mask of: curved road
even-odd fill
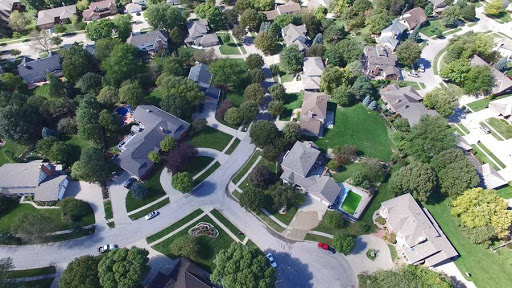
[[[208,178],[190,194],[160,209],[160,215],[149,222],[142,219],[118,226],[113,230],[98,228],[95,235],[69,241],[38,245],[16,246],[0,246],[0,257],[12,257],[15,266],[20,269],[53,265],[64,266],[77,257],[89,254],[96,254],[96,248],[105,243],[115,243],[123,247],[130,247],[135,243],[177,221],[198,208],[209,208],[213,207],[221,211],[259,247],[265,252],[273,252],[279,265],[278,270],[278,287],[357,287],[357,281],[356,276],[346,258],[340,254],[333,255],[317,248],[314,243],[295,243],[285,240],[280,236],[271,231],[253,215],[245,210],[235,201],[227,196],[226,189],[231,177],[242,167],[255,148],[249,137],[245,137],[229,159],[229,164],[222,165]],[[122,185],[122,181],[118,181],[111,185]]]

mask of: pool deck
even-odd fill
[[[345,182],[343,182],[344,189],[342,198],[336,206],[337,211],[338,211],[350,218],[354,222],[358,220],[363,213],[366,207],[369,203],[372,197],[371,193],[370,193],[363,189],[349,184]],[[348,193],[349,190],[361,196],[362,197],[354,213],[355,214],[350,214],[341,209],[341,207]]]

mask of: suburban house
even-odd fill
[[[297,26],[293,24],[289,24],[283,28],[282,29],[282,35],[283,39],[287,46],[292,45],[297,45],[300,51],[304,51],[308,48],[307,41],[310,40],[309,37],[306,36],[307,32],[306,26],[304,25]]]
[[[434,7],[434,12],[436,15],[440,15],[444,9],[448,6],[445,0],[429,0],[429,1]]]
[[[406,12],[402,15],[401,15],[399,19],[400,23],[404,25],[411,31],[412,31],[417,27],[419,27],[428,20],[428,18],[424,11],[421,7],[416,7]]]
[[[489,108],[491,109],[499,115],[497,116],[501,116],[507,119],[512,120],[510,117],[512,114],[512,97],[508,97],[504,98],[492,101],[489,104]]]
[[[131,14],[135,14],[141,12],[143,9],[141,5],[133,3],[128,3],[125,7],[125,12]]]
[[[311,10],[316,11],[317,8],[322,6],[328,9],[331,2],[330,0],[310,0],[308,1],[304,1],[302,2],[302,6],[304,6]]]
[[[286,4],[280,5],[275,4],[275,9],[270,11],[266,11],[262,12],[266,15],[267,20],[270,21],[274,20],[278,15],[293,14],[298,13],[301,9],[301,8],[300,4],[291,0],[290,0],[285,3]]]
[[[115,164],[140,179],[144,179],[155,165],[152,161],[148,159],[148,154],[153,151],[160,151],[160,143],[166,136],[170,136],[179,141],[185,136],[190,124],[152,105],[138,105],[132,116],[138,125],[138,129],[136,134],[128,140],[126,140],[122,149],[122,153],[114,160]]]
[[[324,169],[323,161],[319,159],[320,155],[320,151],[316,145],[312,142],[308,141],[303,142],[297,141],[294,145],[291,150],[287,151],[281,164],[283,172],[280,177],[284,182],[295,186],[308,193],[315,199],[320,201],[326,205],[332,205],[336,200],[341,191],[341,186],[328,176],[321,176]]]
[[[40,202],[58,201],[63,198],[69,183],[69,179],[67,175],[61,173],[61,171],[56,171],[56,167],[48,163],[43,162],[20,163],[8,163],[0,166],[0,189],[0,193],[9,196],[33,196],[35,201]]]
[[[380,36],[376,38],[376,40],[378,44],[382,44],[387,46],[393,51],[395,50],[399,43],[403,32],[407,30],[407,26],[403,24],[397,19],[393,20],[391,25],[382,30]]]
[[[498,189],[504,186],[508,185],[508,182],[500,175],[498,171],[492,167],[489,163],[485,163],[480,165],[476,167],[478,173],[481,177],[483,181],[484,187],[488,189]]]
[[[209,47],[219,45],[219,41],[218,37],[215,32],[209,34],[210,30],[207,20],[201,19],[203,20],[196,20],[192,22],[187,23],[188,35],[186,39],[184,40],[185,44],[190,45],[201,47]]]
[[[499,95],[506,94],[512,92],[512,80],[504,74],[489,64],[484,60],[475,54],[470,61],[472,66],[479,66],[477,65],[485,66],[489,66],[491,69],[495,79],[495,84],[492,89],[491,93],[495,95]]]
[[[168,40],[167,33],[163,30],[155,30],[145,33],[141,33],[139,32],[133,33],[133,31],[127,40],[127,43],[134,46],[141,51],[145,51],[151,54],[155,54],[161,51],[165,51],[168,47]]]
[[[327,109],[328,95],[324,93],[319,93],[304,91],[303,103],[301,109],[300,122],[301,132],[303,135],[319,137],[323,135],[324,124],[327,116]]]
[[[216,87],[211,85],[212,74],[209,71],[209,67],[205,64],[199,63],[192,67],[191,67],[188,78],[196,83],[205,94],[205,103],[217,103],[220,97],[221,91]]]
[[[47,57],[35,60],[24,56],[18,67],[19,76],[24,79],[30,88],[34,88],[36,83],[45,82],[47,81],[46,74],[49,73],[59,77],[62,76],[62,69],[60,56],[55,52],[51,51]]]
[[[415,265],[424,263],[427,267],[434,267],[445,263],[455,258],[459,255],[428,210],[421,207],[411,195],[408,193],[383,202],[379,211],[380,216],[386,220],[385,226],[389,232],[396,234],[396,245],[399,251],[406,263]]]
[[[181,257],[177,261],[171,272],[167,275],[159,271],[147,287],[148,288],[216,288],[221,287],[210,282],[210,274],[196,264],[190,261],[189,259]]]
[[[24,7],[21,4],[19,0],[0,0],[0,25],[5,28],[9,28],[9,18],[12,11],[18,10],[23,11]]]
[[[44,10],[39,11],[37,15],[36,25],[39,29],[43,30],[44,29],[48,29],[52,28],[56,24],[60,24],[65,23],[70,20],[71,16],[76,14],[76,5],[68,5],[70,6],[65,6]]]
[[[396,55],[392,53],[391,49],[384,45],[378,45],[376,46],[365,46],[363,55],[362,60],[363,71],[365,75],[372,78],[381,76],[385,79],[393,80],[397,80],[400,76],[400,71],[397,65],[398,60]]]
[[[103,1],[95,2],[91,2],[88,9],[84,10],[82,13],[83,18],[85,21],[89,21],[96,20],[113,15],[116,15],[118,11],[117,12],[117,7],[115,1],[116,0],[105,0]]]
[[[403,118],[407,119],[410,125],[413,126],[418,123],[421,117],[425,115],[430,115],[434,116],[438,113],[434,110],[429,110],[421,103],[422,99],[415,89],[409,86],[399,88],[396,84],[391,84],[380,90],[380,94],[383,101],[387,103],[388,109],[395,113],[400,114]]]
[[[309,91],[320,91],[320,81],[321,75],[325,67],[323,61],[321,57],[304,57],[303,73],[301,79],[303,86],[304,90]]]

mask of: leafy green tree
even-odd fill
[[[258,31],[259,28],[264,18],[264,16],[260,13],[253,9],[249,8],[242,13],[240,17],[240,25],[249,29],[249,31]]]
[[[49,88],[49,92],[52,97],[63,97],[66,95],[65,84],[56,76],[49,73],[48,73],[47,77]]]
[[[180,172],[182,173],[177,173],[172,176],[172,187],[183,193],[187,193],[191,191],[192,190],[194,186],[192,176],[187,172]]]
[[[134,198],[141,200],[146,199],[148,196],[148,189],[144,183],[140,182],[135,182],[131,187],[129,191]]]
[[[60,206],[62,219],[67,222],[76,222],[80,221],[83,217],[87,216],[92,209],[88,203],[84,201],[77,199],[68,197],[63,199],[58,203],[58,208]]]
[[[210,71],[213,75],[212,82],[215,85],[226,87],[233,86],[237,86],[240,82],[246,73],[245,69],[235,61],[231,59],[218,59],[209,64]]]
[[[455,109],[458,105],[458,96],[452,88],[448,87],[444,87],[440,88],[436,88],[428,93],[426,95],[424,99],[423,103],[427,108],[434,109],[443,117],[447,117],[453,114]]]
[[[221,285],[226,288],[244,287],[251,288],[267,288],[274,287],[276,279],[275,272],[263,254],[256,247],[250,246],[245,246],[239,243],[234,243],[227,249],[221,250],[217,255],[214,261],[215,267],[210,277],[213,282]]]
[[[272,117],[276,118],[278,116],[283,112],[284,108],[284,104],[282,101],[278,101],[274,100],[268,103],[268,110],[272,116]]]
[[[445,193],[454,198],[462,194],[464,191],[477,186],[480,181],[475,168],[471,163],[459,149],[450,149],[440,153],[433,158],[431,164],[438,176],[441,187],[441,192]]]
[[[39,140],[36,144],[36,149],[39,154],[41,154],[42,157],[46,157],[47,158],[49,154],[51,148],[58,140],[57,138],[53,136],[48,136],[50,137],[45,137]]]
[[[255,187],[251,186],[245,188],[243,193],[240,195],[239,202],[240,200],[240,205],[245,208],[252,211],[259,211],[259,210],[265,203],[265,198],[264,191]]]
[[[174,241],[171,242],[170,247],[171,254],[192,259],[197,259],[201,247],[198,242],[196,237],[191,236],[188,234],[176,238]]]
[[[237,0],[234,6],[233,9],[238,15],[240,15],[245,11],[250,8],[253,8],[252,1],[250,0],[239,0],[238,2]]]
[[[41,118],[37,108],[29,105],[19,106],[10,105],[5,107],[0,108],[0,135],[7,139],[27,143],[32,143],[39,138],[41,129]]]
[[[247,122],[251,122],[257,115],[259,112],[259,107],[258,103],[251,101],[245,101],[240,105],[239,110],[240,113],[243,118],[243,120]]]
[[[510,227],[512,226],[512,211],[507,209],[507,202],[497,194],[496,190],[485,190],[481,188],[474,188],[464,192],[461,196],[457,197],[453,202],[452,214],[460,218],[463,225],[469,228],[492,226],[497,234],[501,237],[508,235]]]
[[[88,147],[83,149],[80,156],[80,160],[74,163],[72,167],[72,171],[71,175],[73,178],[83,180],[89,182],[99,182],[108,178],[111,173],[111,169],[109,165],[105,162],[104,157],[100,149],[93,147]]]
[[[460,16],[465,20],[471,20],[475,19],[476,15],[476,7],[474,4],[470,4],[460,10]]]
[[[273,85],[268,89],[270,94],[272,95],[273,100],[281,101],[285,99],[284,98],[286,91],[284,87],[281,83],[277,83]]]
[[[363,28],[365,24],[365,12],[369,10],[372,6],[371,2],[367,0],[356,0],[349,6],[341,10],[341,18],[344,22],[345,25],[348,30],[352,30],[358,28]],[[350,1],[340,1],[339,5],[344,2],[349,5]]]
[[[239,125],[243,120],[243,116],[240,111],[239,108],[233,107],[227,110],[224,116],[224,120],[230,124],[235,125]]]
[[[197,16],[201,19],[207,19],[209,24],[214,30],[218,30],[225,29],[225,26],[222,11],[215,6],[215,1],[209,0],[197,6],[194,10]]]
[[[161,162],[162,158],[162,156],[156,151],[151,151],[148,155],[148,159],[152,161],[153,163],[157,163]]]
[[[28,25],[30,24],[32,20],[30,16],[28,16],[28,14],[21,12],[17,10],[13,10],[9,17],[9,26],[13,31],[18,32],[22,32],[26,30]]]
[[[244,27],[240,25],[234,25],[232,31],[233,36],[237,39],[237,40],[242,41],[243,39],[246,35],[247,34],[246,27]]]
[[[111,251],[105,256],[103,257],[98,265],[98,272],[100,283],[104,288],[129,287],[134,287],[140,284],[146,276],[150,269],[148,256],[149,252],[145,249],[133,246],[130,249],[122,248]]]
[[[269,185],[270,185],[274,178],[271,171],[265,166],[256,166],[249,174],[248,179],[250,184],[254,187],[260,189],[267,189]]]
[[[323,72],[321,76],[320,86],[320,90],[328,94],[332,94],[334,90],[338,87],[345,85],[346,87],[351,86],[353,77],[354,77],[352,73],[349,69],[345,68],[341,68],[334,66],[327,66]]]
[[[296,73],[302,70],[302,68],[304,60],[304,55],[301,53],[296,45],[291,45],[284,48],[279,55],[280,57],[280,62],[282,69],[290,73]]]
[[[494,44],[492,35],[481,33],[475,33],[471,31],[455,38],[451,39],[447,47],[447,51],[443,59],[446,63],[450,63],[456,60],[463,59],[468,59],[473,55],[477,54],[488,62],[492,62],[495,61],[495,54],[493,50]]]
[[[24,241],[29,243],[33,242],[37,242],[41,241],[45,239],[49,233],[56,231],[55,220],[47,214],[38,213],[40,214],[31,213],[27,211],[22,211],[11,223],[11,233],[19,237]]]
[[[322,220],[330,227],[333,228],[340,228],[345,227],[346,223],[341,214],[337,211],[328,210],[324,215]]]
[[[397,172],[392,175],[390,182],[390,191],[396,195],[411,193],[414,198],[420,201],[427,201],[429,197],[437,187],[437,178],[435,173],[429,164],[418,162],[414,162],[404,167],[403,167]]]
[[[343,25],[331,25],[324,31],[323,35],[323,39],[324,43],[328,46],[330,45],[334,45],[341,41],[346,35],[347,34],[345,30]]]
[[[412,127],[411,132],[406,137],[406,152],[418,160],[425,162],[429,162],[431,158],[445,150],[450,149],[455,147],[455,137],[448,128],[448,125],[446,120],[440,117],[424,116],[420,118],[419,123]]]
[[[483,93],[484,94],[490,93],[496,81],[492,72],[491,68],[488,66],[475,66],[471,68],[464,81],[463,86],[466,93],[474,95]]]
[[[4,89],[11,92],[16,92],[14,91],[22,92],[26,90],[27,90],[27,85],[23,79],[19,76],[15,75],[11,73],[2,73],[0,76],[0,80]]]
[[[100,287],[98,272],[98,265],[100,262],[100,257],[96,257],[88,255],[76,258],[72,262],[71,261],[63,272],[59,282],[59,287],[66,288],[76,288],[74,287],[93,288]]]
[[[84,49],[80,46],[74,45],[66,51],[63,55],[62,65],[63,73],[67,80],[76,83],[83,76],[88,72],[92,71],[92,56]]]
[[[361,75],[362,76],[357,77],[353,84],[351,88],[351,92],[354,96],[356,101],[360,101],[367,97],[372,97],[375,93],[375,89],[371,81],[366,77]]]
[[[120,39],[116,38],[102,38],[104,39],[99,39],[95,44],[95,53],[94,57],[101,63],[109,57],[113,49],[118,45],[123,43]]]
[[[252,84],[257,83],[262,83],[265,79],[266,78],[262,70],[263,69],[254,69],[249,71],[249,75]]]
[[[344,232],[337,232],[334,236],[332,243],[332,246],[339,252],[346,255],[350,253],[350,252],[355,246],[355,239],[353,236],[349,235]]]
[[[261,103],[264,97],[265,93],[265,91],[261,84],[255,84],[248,85],[244,91],[244,99],[247,101],[252,101],[256,103]]]
[[[425,7],[424,11],[427,16],[431,16],[433,14],[434,8],[433,4],[432,3],[428,3]]]
[[[275,37],[270,34],[269,32],[265,31],[258,33],[254,40],[255,47],[262,51],[265,55],[268,55],[275,51],[276,47],[276,41]]]
[[[410,40],[406,40],[406,41],[401,43],[397,48],[396,52],[398,57],[398,60],[405,65],[412,66],[420,59],[421,55],[421,47],[414,41]]]
[[[226,9],[222,12],[226,23],[230,29],[231,28],[232,28],[239,23],[238,20],[238,14],[232,9]]]
[[[99,117],[99,123],[110,135],[110,133],[118,130],[119,128],[120,118],[116,112],[109,112],[109,111],[105,109],[100,112]]]
[[[144,14],[146,18],[148,23],[153,27],[157,29],[165,29],[169,31],[176,27],[184,27],[186,20],[182,15],[181,11],[178,8],[168,5],[165,1],[157,4],[152,5],[146,10]]]
[[[329,59],[329,63],[341,67],[345,67],[349,63],[358,60],[361,55],[363,50],[363,46],[359,41],[354,38],[348,38],[342,40],[327,50],[325,54],[325,58]]]
[[[249,54],[245,60],[246,65],[249,70],[256,69],[260,69],[265,65],[264,60],[262,56],[258,54]]]
[[[112,86],[104,86],[100,91],[97,97],[97,101],[102,104],[107,105],[113,105],[119,102],[119,98],[118,89]]]
[[[113,19],[112,21],[114,25],[114,30],[117,34],[118,38],[119,38],[123,41],[126,41],[130,35],[132,31],[132,26],[131,15],[116,15]]]
[[[145,92],[137,81],[125,81],[121,86],[119,90],[119,97],[120,101],[127,103],[132,106],[136,106],[140,104],[144,101],[145,96]]]
[[[305,196],[301,193],[297,192],[295,188],[288,184],[284,183],[280,181],[279,182],[271,186],[269,190],[273,201],[273,209],[280,209],[283,207],[287,208],[300,205],[305,201]]]
[[[62,38],[58,36],[55,36],[50,38],[50,43],[55,46],[60,46],[62,44],[63,40]]]
[[[399,131],[405,133],[409,132],[410,130],[410,126],[409,121],[405,118],[399,118],[393,122],[393,126]]]
[[[10,271],[11,272],[14,268],[14,266],[12,262],[12,258],[8,257],[4,258],[1,258],[0,261],[0,285],[6,285],[8,284],[8,280],[7,279]]]
[[[466,79],[469,72],[470,72],[471,68],[469,61],[466,59],[459,59],[446,64],[446,65],[441,68],[440,73],[440,77],[448,79],[461,86],[462,86]]]
[[[80,88],[81,92],[85,94],[90,93],[94,94],[95,96],[102,88],[102,83],[103,77],[100,75],[93,73],[89,72],[85,74],[84,74],[76,84],[77,88]]]
[[[252,126],[250,132],[251,142],[254,143],[257,147],[262,148],[271,144],[276,139],[279,137],[279,132],[277,128],[274,123],[267,121],[256,121]]]
[[[294,122],[289,122],[287,123],[286,123],[283,129],[283,133],[284,139],[291,143],[293,143],[298,140],[300,139],[301,133],[300,125],[298,123]]]
[[[132,79],[141,73],[141,67],[140,60],[138,56],[138,52],[136,48],[132,45],[123,43],[115,46],[110,54],[106,60],[102,64],[102,68],[106,71],[105,78],[107,83],[113,86],[119,86],[123,82],[127,80]]]
[[[98,20],[89,22],[87,25],[86,30],[86,34],[87,38],[93,41],[95,41],[104,38],[111,38],[114,31],[115,27],[116,26],[112,20],[106,18]]]
[[[367,18],[366,17],[365,23],[370,32],[374,34],[378,33],[385,28],[391,24],[391,20],[388,11],[384,9],[380,8],[374,8],[370,13]]]
[[[167,135],[160,143],[160,147],[163,152],[166,153],[172,150],[176,144],[174,138],[169,135]]]
[[[399,269],[391,270],[381,270],[371,274],[364,273],[360,279],[361,282],[368,283],[363,287],[370,288],[386,288],[399,287],[400,285],[404,285],[408,287],[426,287],[449,288],[454,287],[449,277],[421,265],[402,265]]]
[[[445,27],[455,27],[457,21],[460,16],[460,8],[457,6],[448,6],[443,10],[442,15],[442,23],[443,23]]]
[[[68,144],[60,141],[53,144],[48,153],[48,157],[50,161],[58,163],[71,164],[75,159],[76,161],[74,149]]]
[[[161,108],[179,117],[187,117],[193,113],[194,107],[202,103],[204,99],[204,95],[200,90],[198,85],[190,79],[182,77],[169,76],[164,79],[159,87],[164,94],[161,104]],[[170,111],[177,112],[176,115]],[[182,104],[181,106],[177,106],[176,104]],[[175,100],[179,101],[172,101]]]
[[[493,16],[496,16],[500,14],[503,10],[503,2],[500,0],[491,0],[491,1],[486,3],[485,6],[484,10],[486,14]]]
[[[77,126],[76,119],[74,118],[69,117],[65,117],[65,118],[60,119],[57,125],[57,128],[59,132],[67,134],[76,134],[77,130]]]
[[[320,44],[313,44],[306,52],[306,56],[309,57],[323,57],[325,53],[326,49],[324,45]]]
[[[271,10],[274,8],[275,2],[274,0],[253,0],[252,3],[255,9],[259,11],[264,11]]]

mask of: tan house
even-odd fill
[[[65,23],[69,21],[72,15],[76,14],[76,5],[72,5],[68,6],[64,6],[46,10],[39,11],[37,16],[36,25],[39,29],[43,30],[44,29],[48,29],[52,28],[56,24],[60,24]]]
[[[419,7],[416,7],[406,12],[401,16],[399,21],[406,26],[407,26],[410,31],[414,30],[417,26],[421,27],[422,24],[428,20],[428,18],[423,9]]]
[[[307,41],[310,39],[307,35],[307,30],[305,25],[298,26],[293,24],[286,25],[288,26],[283,27],[281,32],[283,39],[287,46],[293,45],[297,45],[297,46],[300,51],[304,51],[308,49]]]
[[[87,21],[97,20],[106,17],[113,15],[116,15],[118,11],[116,5],[115,0],[105,0],[103,1],[95,2],[91,2],[88,9],[83,11],[82,14],[84,20]]]
[[[365,46],[363,52],[363,56],[362,61],[363,71],[367,76],[372,78],[381,76],[385,79],[393,80],[397,80],[400,75],[400,71],[397,65],[398,60],[396,55],[392,53],[391,49],[384,45],[379,45],[375,46]]]
[[[438,115],[436,111],[427,109],[421,102],[422,98],[412,86],[401,87],[401,88],[396,85],[392,84],[380,90],[381,99],[387,103],[388,109],[395,113],[397,113],[407,120],[411,126],[415,125],[419,122],[421,117],[425,115],[429,115],[433,116]]]
[[[459,256],[457,252],[427,209],[421,207],[411,195],[408,193],[383,202],[379,211],[380,216],[386,220],[385,226],[389,232],[396,234],[396,244],[398,252],[402,255],[406,263],[415,265],[420,264],[424,264],[429,267],[433,267],[444,264],[453,260]]]
[[[320,93],[305,91],[301,110],[300,121],[301,132],[303,135],[319,137],[323,135],[324,124],[327,116],[327,109],[328,95],[324,93]]]
[[[276,5],[274,10],[269,11],[265,11],[263,12],[266,16],[267,20],[270,21],[274,20],[277,16],[281,15],[298,13],[301,9],[301,8],[300,4],[291,0],[290,0],[283,5]]]
[[[304,60],[303,73],[301,79],[303,86],[304,90],[309,91],[319,91],[320,87],[320,83],[321,75],[325,67],[323,61],[321,57],[305,57]]]

